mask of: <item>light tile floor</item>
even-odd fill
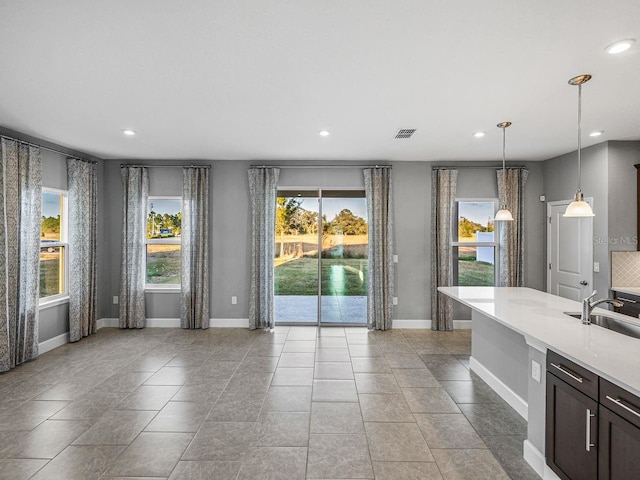
[[[143,478],[176,480],[213,479],[317,479],[462,480],[537,479],[536,475],[522,458],[522,443],[526,436],[526,423],[482,381],[468,370],[470,331],[438,332],[419,330],[397,330],[370,333],[360,328],[277,327],[275,332],[222,329],[190,331],[175,329],[118,330],[104,329],[78,343],[65,345],[0,376],[0,479],[75,480]]]

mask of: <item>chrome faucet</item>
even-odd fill
[[[591,302],[591,299],[594,298],[598,291],[594,290],[591,295],[585,298],[582,302],[582,309],[581,320],[583,324],[587,325],[591,325],[591,315],[593,308],[601,304],[605,303],[609,303],[618,308],[622,307],[623,303],[619,300],[606,298],[601,299]]]

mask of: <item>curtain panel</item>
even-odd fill
[[[503,173],[502,169],[497,170],[498,193],[500,200],[504,199],[508,208],[513,215],[514,221],[501,222],[500,235],[500,271],[499,286],[504,287],[520,287],[524,285],[524,227],[525,223],[524,202],[524,189],[528,176],[528,170],[521,168],[510,168]]]
[[[145,299],[144,285],[146,273],[144,267],[146,224],[146,214],[149,192],[149,182],[148,169],[143,167],[131,167],[123,166],[121,170],[124,194],[123,199],[123,223],[121,247],[122,254],[121,263],[121,275],[119,309],[119,328],[144,328],[146,324]]]
[[[0,144],[0,331],[0,372],[11,369],[38,356],[39,288],[39,280],[42,179],[40,149],[36,147],[8,139],[2,138]]]
[[[209,261],[208,257],[209,201],[209,168],[186,167],[182,169],[183,175],[181,238],[181,300],[180,311],[182,328],[193,329],[207,329],[209,325]]]
[[[365,193],[367,202],[368,228],[367,322],[369,329],[386,330],[392,328],[393,299],[394,283],[393,246],[393,217],[391,168],[366,168],[364,172]]]
[[[72,273],[69,277],[69,323],[70,341],[75,342],[95,332],[97,328],[97,316],[96,309],[97,299],[96,286],[97,280],[96,257],[97,225],[97,167],[95,163],[73,158],[68,158],[67,163],[69,213],[69,268]]]
[[[453,281],[452,250],[452,233],[455,211],[455,201],[458,171],[453,169],[432,169],[432,205],[431,228],[431,306],[432,330],[453,330],[452,311],[452,300],[436,290],[440,286],[451,286]]]
[[[248,171],[252,213],[252,248],[249,307],[249,329],[266,328],[274,328],[274,279],[273,262],[275,250],[275,224],[277,185],[279,174],[279,168],[250,168]]]

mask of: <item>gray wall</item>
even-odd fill
[[[247,170],[251,162],[212,161],[210,204],[211,317],[217,319],[243,319],[248,317],[250,238],[250,202],[248,189]],[[430,224],[431,198],[430,175],[432,162],[392,162],[394,188],[395,244],[399,262],[396,267],[396,295],[400,302],[394,309],[394,319],[423,320],[430,318]],[[118,306],[111,303],[111,297],[119,295],[120,243],[122,212],[122,188],[120,176],[120,161],[107,161],[105,165],[105,204],[109,206],[104,216],[107,247],[104,253],[108,290],[104,292],[103,311],[105,316],[114,318],[118,316]],[[537,198],[542,192],[542,164],[528,163],[530,174],[526,189],[527,229],[527,244],[526,267],[527,285],[541,290],[544,285],[544,258],[542,253],[544,234],[544,210]],[[279,187],[363,188],[362,168],[343,168],[285,168],[281,170]],[[461,169],[459,196],[495,198],[497,189],[494,169]],[[152,168],[150,172],[150,195],[181,195],[181,172],[174,168]],[[174,293],[147,293],[147,317],[152,318],[177,318],[179,314],[179,296]],[[455,319],[470,318],[470,312],[463,310]],[[238,305],[231,305],[231,296],[238,296]],[[161,161],[152,161],[148,164],[161,165]],[[289,162],[278,162],[285,166]]]
[[[595,145],[582,150],[582,187],[585,197],[593,197],[594,216],[594,261],[600,263],[600,272],[594,272],[594,287],[602,297],[609,294],[611,276],[610,269],[610,251],[635,250],[636,222],[636,171],[633,165],[640,162],[640,142],[615,142],[611,141]],[[543,162],[544,178],[544,188],[547,202],[572,199],[577,185],[577,152],[572,152]],[[546,236],[544,244],[546,259]]]
[[[15,131],[0,127],[0,134],[60,151],[66,153],[57,153],[41,148],[42,168],[42,185],[46,187],[67,190],[67,179],[66,154],[96,161],[98,165],[98,218],[103,218],[104,212],[104,182],[103,161],[90,155],[46,141],[28,136]],[[39,343],[51,339],[68,332],[68,303],[40,309],[39,334]],[[105,266],[102,262],[103,257],[99,257],[99,271],[97,284],[98,296],[98,318],[104,317],[105,311],[102,307],[102,292],[106,291],[107,285],[104,274]],[[105,242],[102,233],[102,225],[99,221],[97,248],[99,253],[104,250]]]
[[[539,201],[539,197],[544,193],[543,174],[543,166],[541,162],[520,162],[519,165],[523,165],[530,171],[525,188],[525,286],[543,291],[545,285],[545,245],[546,239],[545,204]],[[459,169],[457,191],[457,198],[497,198],[497,185],[496,170],[492,168],[472,168],[491,165],[477,162],[475,163],[458,163],[454,165],[464,167]],[[471,309],[455,301],[453,316],[454,320],[466,320],[471,319]],[[427,261],[429,256],[429,238],[427,238]],[[430,311],[427,310],[426,316],[420,318],[430,318]],[[430,164],[427,174],[430,180]],[[430,205],[430,183],[428,200]],[[430,279],[427,275],[427,285]]]

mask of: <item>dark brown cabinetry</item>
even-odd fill
[[[546,463],[562,480],[623,480],[640,479],[640,398],[553,352],[547,352],[546,444]]]
[[[546,461],[550,468],[563,480],[596,480],[598,476],[598,452],[596,443],[597,437],[598,387],[597,376],[554,353],[549,351],[547,357],[546,440]]]
[[[640,318],[640,297],[622,292],[614,291],[614,297],[623,303],[623,307],[617,307],[615,310],[616,312],[636,318]]]
[[[601,378],[600,380],[599,459],[599,480],[617,480],[640,479],[640,399],[621,388]]]

